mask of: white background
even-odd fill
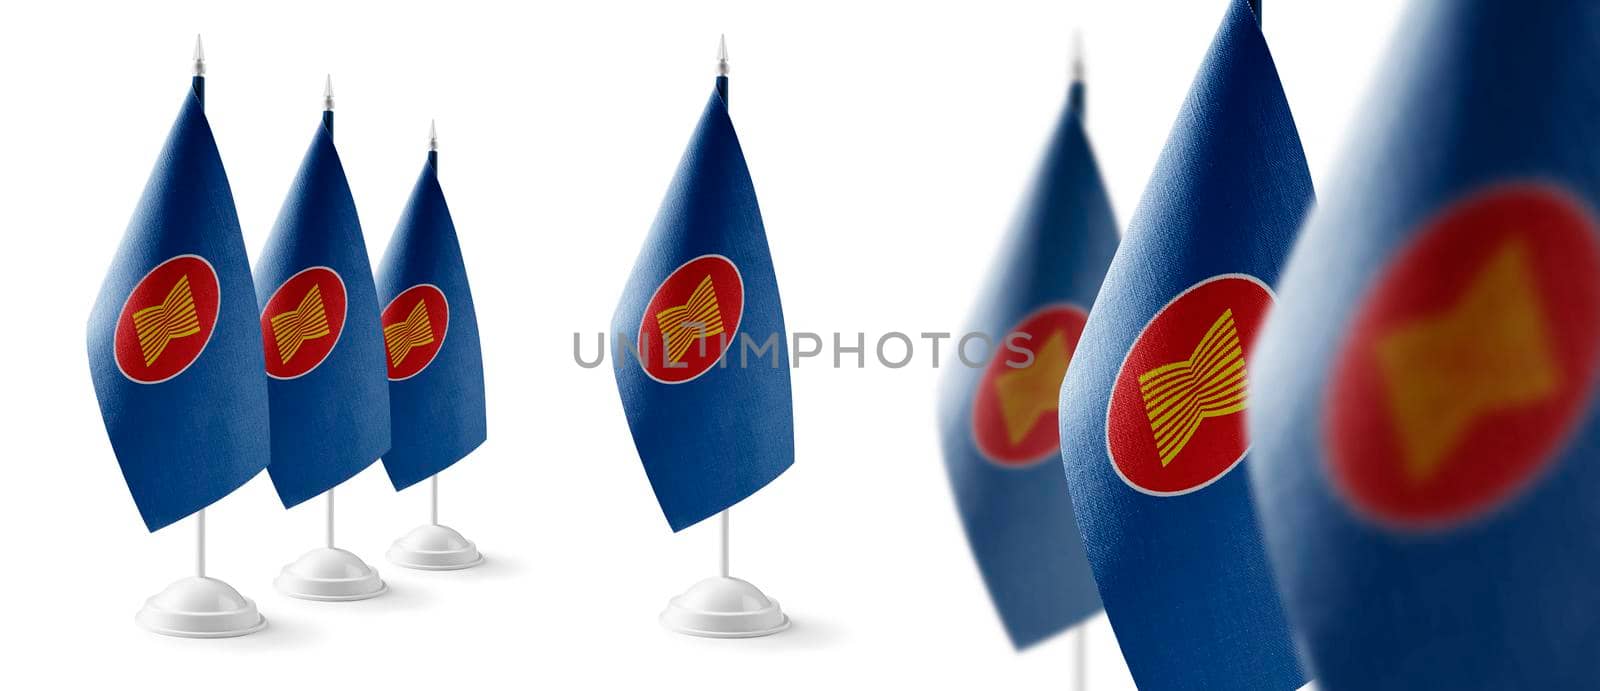
[[[887,684],[943,688],[1067,688],[1072,646],[1062,637],[1019,655],[1011,651],[968,554],[938,455],[933,410],[937,378],[924,348],[911,367],[831,370],[809,359],[794,374],[797,464],[734,512],[733,569],[782,601],[796,627],[769,640],[713,641],[671,635],[654,622],[666,599],[715,569],[715,522],[675,535],[668,530],[637,461],[609,370],[575,366],[571,333],[602,331],[712,81],[717,33],[727,31],[733,66],[732,110],[759,192],[791,331],[954,331],[959,329],[1063,102],[1073,29],[1087,39],[1089,127],[1119,220],[1126,221],[1227,2],[1059,0],[1039,3],[575,3],[462,7],[455,3],[175,5],[19,3],[0,22],[5,162],[0,167],[4,461],[0,516],[11,535],[3,568],[5,674],[24,688],[80,683],[126,687],[400,688],[433,685],[656,688],[806,688]],[[339,541],[380,568],[394,590],[382,599],[338,605],[289,600],[270,586],[279,567],[321,540],[321,503],[283,511],[264,474],[211,510],[211,571],[256,600],[272,625],[259,635],[224,641],[177,640],[143,633],[131,619],[143,599],[191,569],[191,523],[147,535],[122,482],[100,422],[83,351],[83,320],[185,90],[194,33],[204,32],[210,61],[207,102],[252,256],[259,251],[318,119],[323,75],[332,72],[338,99],[338,142],[376,262],[423,160],[428,119],[439,119],[442,177],[471,271],[488,371],[490,441],[443,478],[442,519],[478,541],[490,561],[474,572],[411,573],[381,560],[389,542],[427,517],[424,486],[395,496],[377,465],[340,489]],[[1399,2],[1267,2],[1266,29],[1318,183],[1325,179],[1395,24]],[[1132,688],[1105,618],[1090,624],[1090,688]]]

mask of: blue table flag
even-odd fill
[[[1118,242],[1118,229],[1081,119],[1083,83],[1076,81],[1035,181],[965,333],[987,334],[989,352],[981,352],[983,340],[972,340],[970,357],[986,364],[974,369],[957,360],[948,363],[940,398],[939,417],[944,460],[971,549],[1011,641],[1019,650],[1038,642],[1100,611],[1101,605],[1073,514],[1066,481],[1059,468],[1058,391],[1092,304]]]
[[[777,283],[753,185],[722,93],[712,93],[622,294],[612,320],[614,374],[638,452],[668,524],[676,532],[730,507],[772,481],[793,463],[793,424],[787,341]]]
[[[1268,546],[1289,613],[1323,690],[1600,689],[1600,589],[1595,588],[1600,566],[1600,414],[1594,405],[1600,357],[1600,122],[1600,7],[1589,3],[1439,0],[1414,3],[1321,208],[1310,219],[1281,280],[1281,299],[1257,350],[1250,421],[1257,448],[1250,472]]]
[[[1314,195],[1303,151],[1267,45],[1246,0],[1232,0],[1104,281],[1061,391],[1060,418],[1063,460],[1077,518],[1105,607],[1135,681],[1141,689],[1296,689],[1305,681],[1266,557],[1244,472],[1233,472],[1250,450],[1243,411],[1256,405],[1246,396],[1246,366],[1256,334],[1273,301],[1272,285]]]
[[[385,346],[380,325],[378,300],[354,202],[326,120],[317,129],[256,267],[256,287],[271,399],[272,461],[269,472],[284,507],[291,507],[331,489],[366,468],[390,448],[390,409]]]
[[[476,316],[464,262],[450,212],[438,181],[435,152],[430,153],[378,270],[377,289],[384,306],[382,320],[388,371],[393,448],[383,455],[384,466],[396,490],[404,489],[447,468],[479,446],[486,438],[484,377]]]
[[[153,532],[217,501],[259,473],[269,463],[267,388],[248,261],[229,184],[199,96],[193,89],[186,96],[87,321],[88,361],[106,429],[133,499],[148,529]]]

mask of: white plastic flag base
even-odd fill
[[[740,579],[728,577],[715,577],[700,581],[684,593],[672,599],[659,618],[662,625],[671,630],[688,635],[718,638],[743,638],[766,636],[789,629],[790,620],[782,611],[777,601],[768,597],[752,584]]]
[[[351,552],[342,549],[325,547],[311,550],[285,567],[273,583],[281,593],[297,598],[322,601],[348,601],[368,599],[386,593],[388,588],[375,570]]]
[[[416,528],[394,542],[387,552],[387,557],[391,562],[403,567],[422,570],[456,570],[469,568],[482,564],[484,559],[472,541],[465,538],[457,531],[446,526],[427,524]]]
[[[147,630],[164,635],[192,638],[221,638],[242,636],[262,630],[266,625],[266,620],[259,612],[254,602],[223,581],[204,577],[189,577],[174,582],[161,592],[149,598],[136,617],[136,622]]]

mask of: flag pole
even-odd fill
[[[1081,125],[1086,122],[1085,118],[1086,98],[1084,43],[1081,30],[1074,32],[1074,43],[1071,70],[1071,80],[1069,101]],[[1069,634],[1071,642],[1072,691],[1088,691],[1088,675],[1087,634],[1088,622],[1084,621],[1076,625]]]
[[[222,580],[207,577],[206,560],[206,509],[202,507],[194,513],[195,533],[194,572],[192,576],[175,581],[161,592],[148,598],[134,619],[138,625],[154,633],[185,638],[223,638],[247,635],[262,630],[268,624],[253,602]],[[206,65],[201,37],[197,33],[192,59],[191,91],[203,112],[204,106]]]
[[[325,535],[325,547],[329,549],[335,549],[335,488],[330,488],[325,494],[326,498]],[[333,132],[334,116],[334,99],[331,81],[331,74],[327,74],[325,78],[325,87],[323,97],[323,111],[322,120],[331,137]]]
[[[206,516],[205,509],[201,508],[196,514],[196,529],[195,576],[201,578],[206,578]]]
[[[439,494],[438,481],[438,472],[430,477],[430,517],[429,524],[433,526],[439,526],[438,511]],[[436,120],[430,120],[428,140],[428,162],[437,172],[438,141],[436,127]]]
[[[278,590],[285,595],[302,599],[321,601],[353,601],[376,597],[388,592],[388,587],[377,572],[354,553],[335,547],[335,529],[336,487],[325,491],[325,538],[323,547],[311,550],[284,567],[274,582]],[[325,79],[323,98],[322,124],[331,139],[333,132],[334,96],[330,73]]]
[[[335,493],[334,489],[330,489],[325,493],[326,505],[325,546],[330,549],[335,548]]]
[[[729,537],[730,526],[729,516],[730,510],[726,509],[720,513],[720,549],[719,576],[728,579],[730,571],[730,556]]]
[[[192,86],[195,95],[203,110],[205,101],[204,78],[206,70],[202,36],[197,34],[193,53]],[[206,578],[206,508],[201,508],[196,514],[195,577],[200,578]]]
[[[436,473],[434,476],[430,477],[430,525],[439,526],[438,513],[438,500],[439,496],[438,483],[438,477]]]
[[[473,542],[455,530],[439,523],[439,471],[429,477],[429,519],[427,523],[417,527],[393,542],[386,555],[390,562],[406,568],[435,571],[460,570],[474,567],[484,563],[484,557]],[[437,175],[438,143],[436,122],[430,119],[427,161]]]
[[[719,512],[720,547],[718,576],[701,580],[684,593],[671,599],[667,608],[659,616],[660,623],[670,630],[689,635],[718,638],[745,638],[771,635],[788,629],[791,623],[776,600],[769,598],[751,583],[729,576],[730,508]],[[729,65],[725,36],[719,38],[717,65],[716,92],[727,106]]]
[[[728,579],[730,571],[729,565],[730,561],[730,509],[724,509],[720,514],[720,549],[719,576]],[[729,95],[728,76],[730,72],[725,34],[721,34],[719,39],[716,89],[726,105]]]
[[[1073,650],[1072,654],[1073,664],[1072,682],[1071,687],[1072,691],[1088,691],[1087,674],[1088,657],[1087,652],[1087,635],[1088,622],[1086,621],[1075,626],[1070,635],[1072,640]]]

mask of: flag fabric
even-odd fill
[[[404,489],[447,468],[483,443],[486,438],[484,377],[477,322],[463,258],[450,212],[437,178],[436,153],[430,153],[378,270],[377,281],[390,392],[392,447],[382,458],[385,469],[396,490]]]
[[[940,394],[939,417],[944,460],[972,552],[1011,641],[1019,650],[1038,642],[1100,611],[1100,601],[1074,518],[1065,477],[1060,470],[1057,413],[1059,388],[1094,298],[1118,242],[1118,229],[1082,122],[1082,83],[1074,83],[1068,105],[1061,117],[1034,183],[966,332],[987,335],[991,352],[978,353],[982,340],[973,340],[974,358],[990,358],[978,369],[951,362]]]
[[[187,94],[104,282],[88,321],[87,338],[91,374],[110,441],[136,505],[148,529],[155,531],[211,504],[259,474],[269,463],[267,388],[248,261],[228,180],[197,92],[202,82],[196,77],[194,89]]]
[[[754,188],[721,90],[710,97],[613,315],[613,365],[618,388],[641,461],[669,525],[676,532],[730,507],[772,481],[793,463],[793,424],[787,340],[776,279]]]
[[[1296,689],[1305,681],[1263,547],[1245,473],[1235,472],[1250,448],[1245,426],[1247,363],[1256,333],[1273,301],[1272,285],[1314,195],[1303,151],[1267,45],[1246,0],[1232,0],[1099,292],[1061,391],[1060,416],[1062,452],[1076,516],[1103,602],[1135,681],[1143,689]]]
[[[332,136],[329,119],[319,125],[256,267],[256,286],[271,401],[271,478],[286,509],[335,487],[371,464],[390,448],[390,409],[385,347],[376,292],[355,206]]]
[[[1284,600],[1323,689],[1570,689],[1599,687],[1600,603],[1593,576],[1600,571],[1600,469],[1593,462],[1600,435],[1594,400],[1600,351],[1600,115],[1600,74],[1593,66],[1600,35],[1600,8],[1584,3],[1508,3],[1483,0],[1436,0],[1413,5],[1322,206],[1310,219],[1281,281],[1282,304],[1269,321],[1256,356],[1250,422],[1258,447],[1249,473]]]

